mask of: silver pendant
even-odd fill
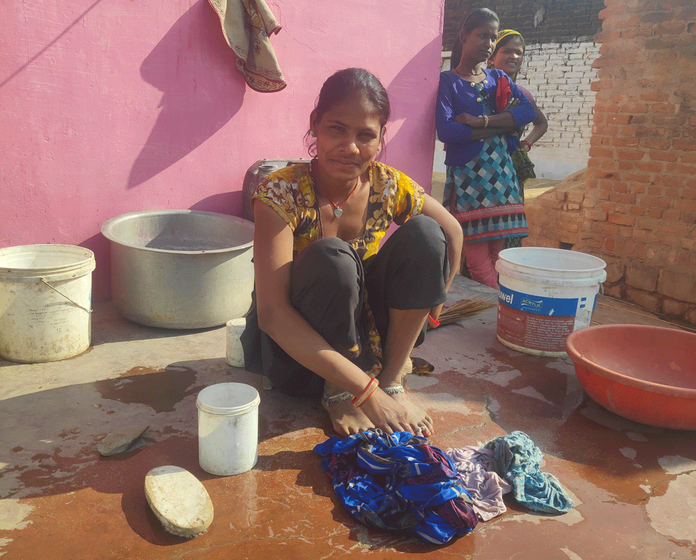
[[[336,218],[340,218],[342,216],[343,212],[341,208],[338,207],[334,209],[333,213]]]

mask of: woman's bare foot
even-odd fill
[[[406,375],[412,372],[413,366],[411,359],[409,357],[402,368],[397,380],[389,382],[382,386],[382,389],[407,410],[408,420],[412,433],[426,437],[432,435],[434,431],[434,424],[432,418],[412,401],[405,391],[403,383]]]
[[[356,434],[362,431],[374,429],[374,425],[360,409],[353,406],[351,401],[352,395],[343,400],[336,402],[331,402],[331,397],[322,399],[322,405],[327,412],[332,422],[333,427],[336,432],[343,437]]]
[[[400,384],[394,384],[383,388],[393,399],[407,410],[408,418],[408,423],[410,424],[412,433],[421,436],[428,437],[434,433],[434,426],[432,418],[423,410],[413,402]]]

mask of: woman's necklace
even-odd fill
[[[475,78],[477,77],[485,74],[485,72],[481,69],[480,68],[478,72],[474,73],[465,74],[461,72],[455,67],[453,70],[455,74],[462,78],[463,79],[471,82],[472,87],[475,84],[468,78]]]
[[[336,204],[333,200],[322,188],[319,182],[318,173],[315,169],[315,173],[314,174],[316,183],[318,188],[321,192],[329,201],[333,208],[333,213],[336,218],[340,218],[342,216],[343,212],[342,208],[350,198],[356,190],[360,182],[360,177],[356,178],[356,182],[354,186],[344,201],[340,205]]]

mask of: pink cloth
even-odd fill
[[[496,289],[498,288],[497,273],[495,270],[495,263],[498,259],[499,252],[504,249],[505,243],[505,239],[496,239],[492,240],[464,244],[463,249],[466,259],[466,264],[473,280]]]
[[[506,509],[503,499],[503,495],[512,491],[512,486],[492,470],[492,461],[494,453],[493,449],[479,448],[470,446],[460,448],[444,450],[445,455],[452,461],[457,471],[462,478],[464,487],[472,498],[473,508],[481,521],[487,521],[504,513]]]

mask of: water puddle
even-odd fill
[[[177,366],[168,366],[164,369],[155,369],[143,367],[136,367],[131,369],[115,379],[102,380],[93,384],[103,398],[117,401],[126,404],[144,404],[151,407],[156,413],[173,411],[177,403],[189,395],[196,393],[199,388],[195,387],[189,389],[196,381],[196,372],[185,366],[175,365]]]

